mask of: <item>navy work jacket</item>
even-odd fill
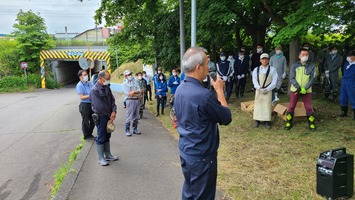
[[[187,75],[185,79],[179,86],[175,94],[175,113],[178,121],[179,143],[180,156],[187,160],[198,158],[204,158],[217,155],[217,150],[219,146],[219,135],[218,124],[222,125],[226,125],[230,123],[232,119],[230,110],[226,107],[222,106],[212,91],[203,87],[202,83],[198,80]]]

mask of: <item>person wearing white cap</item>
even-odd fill
[[[137,135],[141,134],[138,130],[138,124],[140,108],[140,100],[141,90],[138,82],[137,80],[133,78],[132,73],[130,70],[125,70],[124,73],[125,78],[127,81],[123,83],[123,92],[125,96],[126,106],[126,116],[125,133],[127,137],[131,137],[130,129],[131,121],[133,121],[133,134],[137,134]]]
[[[277,73],[275,69],[269,65],[269,55],[266,53],[262,53],[260,59],[261,65],[257,67],[253,70],[252,77],[253,84],[255,89],[255,98],[253,118],[255,121],[254,127],[259,127],[260,123],[264,121],[265,128],[270,129],[271,125],[270,120],[271,122],[272,108],[272,90],[276,87],[277,79]]]

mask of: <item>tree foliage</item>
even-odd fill
[[[355,0],[301,0],[297,1],[287,0],[262,0],[258,1],[248,0],[198,0],[197,5],[197,44],[206,47],[214,59],[220,50],[226,51],[239,49],[243,44],[253,48],[259,43],[266,45],[270,49],[277,45],[289,46],[290,51],[294,52],[298,45],[294,41],[306,40],[315,46],[319,44],[344,43],[348,45],[354,45],[355,27],[353,14],[355,10]],[[153,62],[157,59],[158,65],[169,68],[179,63],[179,8],[178,1],[166,0],[104,0],[97,11],[95,18],[99,23],[103,18],[110,25],[114,25],[119,22],[123,23],[123,32],[117,35],[110,41],[113,47],[119,49],[120,62],[135,61],[142,58],[146,62]],[[191,0],[185,0],[185,23],[186,33],[190,32],[190,11]],[[186,34],[186,43],[189,44],[190,34]]]
[[[24,61],[28,63],[29,67],[28,66],[28,71],[33,73],[35,72],[39,72],[39,67],[40,57],[39,55],[41,50],[45,49],[49,49],[52,45],[51,44],[51,38],[47,32],[45,24],[44,19],[37,14],[36,14],[30,10],[26,12],[20,10],[17,15],[16,22],[13,26],[14,30],[13,34],[15,35],[17,43],[17,53],[19,57],[18,66],[13,66],[19,68],[20,63]]]

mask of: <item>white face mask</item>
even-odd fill
[[[233,59],[233,56],[229,56],[228,58],[229,60]]]
[[[351,60],[352,62],[351,57],[347,57],[346,59],[350,64]]]
[[[332,50],[331,53],[334,54],[332,55],[337,54],[337,50]]]
[[[158,74],[162,72],[160,71],[158,71]]]
[[[106,86],[110,84],[110,80],[106,80],[102,83]]]
[[[172,76],[176,76],[177,75],[176,72],[171,73],[174,75]]]
[[[257,48],[257,53],[261,53],[262,52],[262,48]]]
[[[303,56],[301,59],[301,61],[305,62],[308,61],[308,56]]]
[[[88,75],[87,75],[83,77],[83,81],[86,82],[88,81]]]
[[[276,50],[276,54],[281,54],[281,50]]]
[[[243,60],[244,59],[244,55],[240,55],[239,58],[239,60]]]
[[[127,77],[127,78],[130,82],[133,78],[131,75]]]
[[[142,78],[142,76],[138,76],[138,79],[141,80]]]
[[[225,61],[226,57],[224,56],[223,56],[219,58],[223,61]]]

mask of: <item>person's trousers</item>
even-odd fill
[[[163,114],[164,110],[166,103],[167,97],[166,96],[164,97],[159,98],[159,96],[157,96],[157,104],[156,108],[158,113],[159,113],[160,105],[162,106],[162,112]]]
[[[85,139],[86,139],[92,136],[93,130],[95,126],[94,122],[92,118],[92,116],[93,112],[91,107],[91,103],[87,103],[81,102],[79,105],[79,112],[81,113],[82,119],[82,130],[84,138]]]
[[[107,129],[106,131],[107,125],[108,120],[109,122],[110,117],[100,114],[99,115],[99,123],[97,125],[97,133],[96,144],[98,145],[102,145],[108,142],[110,142],[109,141],[111,137],[111,133],[107,133]]]
[[[312,102],[311,93],[307,93],[304,95],[303,95],[299,93],[290,92],[290,101],[288,109],[288,112],[293,113],[296,106],[298,100],[301,95],[304,105],[305,109],[307,114],[311,114],[313,113]]]
[[[334,72],[333,72],[329,74],[329,78],[325,77],[324,80],[324,93],[326,94],[330,94],[331,90],[334,95],[336,95],[338,92],[338,71]]]
[[[341,84],[340,99],[340,105],[343,106],[348,106],[348,102],[350,99],[351,108],[354,109],[355,109],[355,82],[351,82],[345,81],[343,80]]]
[[[185,178],[182,191],[182,200],[214,200],[216,191],[217,169],[217,155],[210,158],[192,159],[185,159],[180,156],[181,165],[184,177]]]
[[[244,92],[246,84],[246,78],[241,78],[243,79],[236,79],[236,97],[238,97],[240,95],[244,95]]]
[[[228,82],[228,81],[225,82],[226,86],[226,93],[227,97],[231,97],[230,96],[232,92],[233,86],[233,81]]]
[[[152,99],[151,98],[152,94],[151,85],[146,85],[146,91],[145,91],[147,99],[148,99],[148,92],[149,94],[149,98],[150,102]]]
[[[126,110],[126,123],[131,123],[129,122],[133,121],[133,123],[138,123],[139,118],[140,106],[140,101],[139,99],[133,100],[127,99],[126,102],[127,105]]]

